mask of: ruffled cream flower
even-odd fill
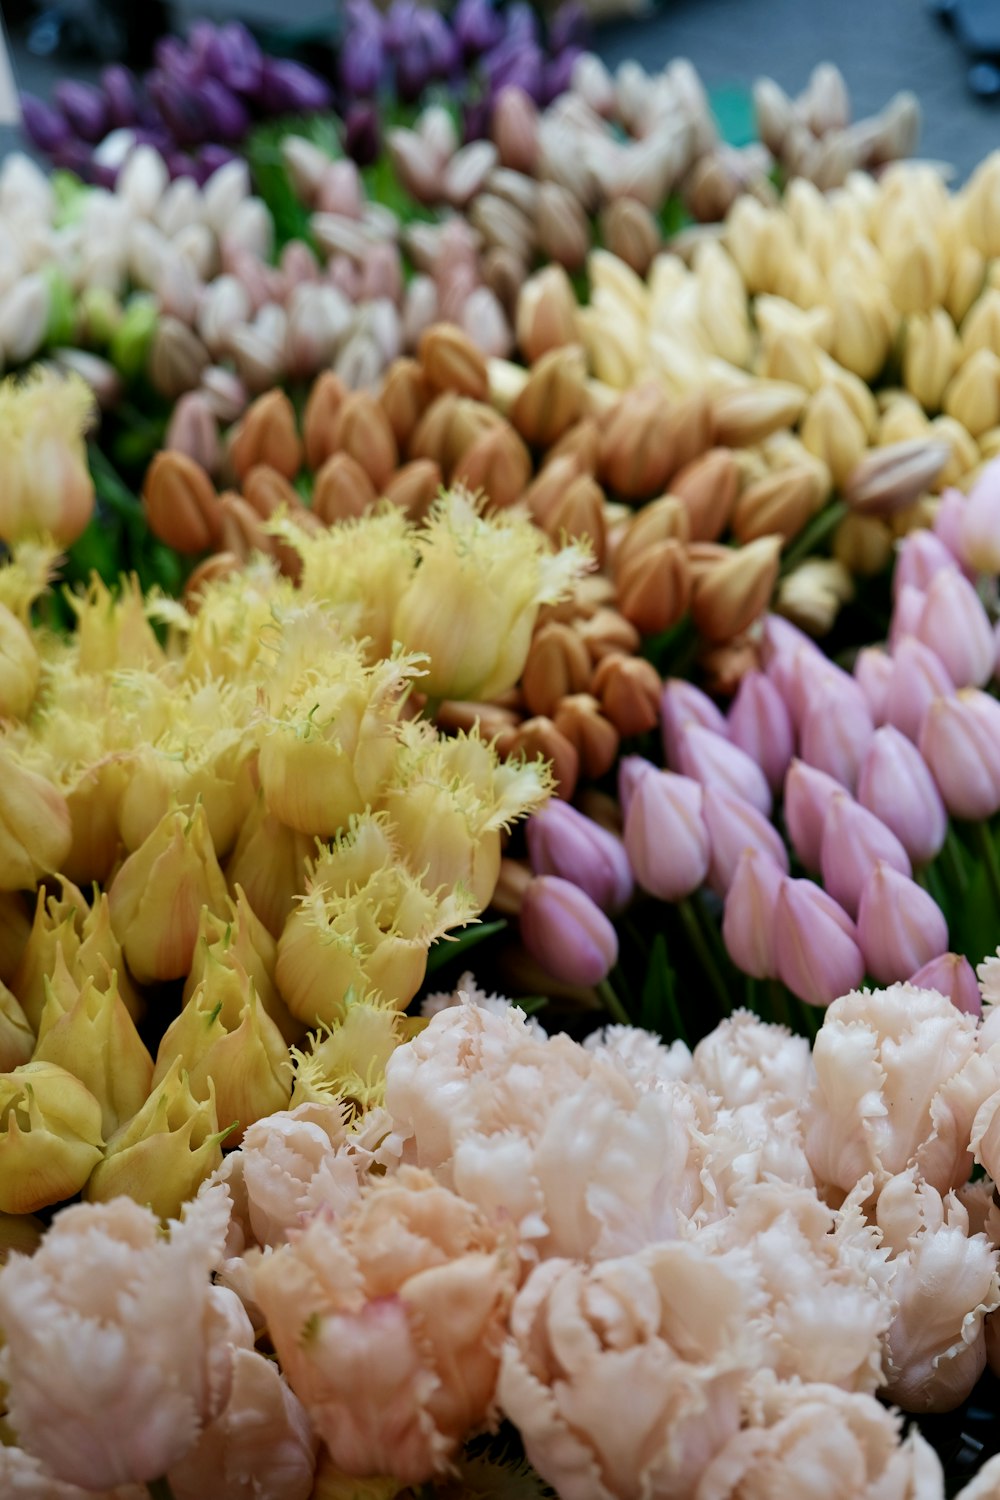
[[[460,1442],[487,1420],[492,1410],[500,1350],[515,1282],[514,1259],[484,1215],[421,1172],[404,1167],[392,1177],[367,1188],[355,1208],[340,1217],[321,1211],[286,1244],[258,1261],[253,1284],[284,1371],[336,1463],[346,1473],[390,1475],[416,1483],[445,1468]]]
[[[764,1023],[750,1011],[738,1010],[706,1036],[695,1048],[692,1076],[729,1109],[764,1100],[778,1107],[800,1109],[814,1078],[809,1045],[805,1038],[794,1035],[783,1027]]]
[[[126,1485],[98,1491],[58,1480],[38,1458],[18,1447],[0,1445],[0,1492],[9,1500],[148,1500],[148,1491],[144,1485]]]
[[[605,1027],[587,1037],[583,1044],[586,1051],[613,1061],[622,1067],[633,1084],[640,1089],[653,1089],[665,1084],[688,1080],[692,1071],[692,1055],[686,1044],[678,1040],[667,1046],[654,1034],[637,1027],[616,1024]]]

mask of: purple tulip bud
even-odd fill
[[[865,961],[857,940],[857,931],[847,915],[827,893],[810,881],[785,878],[777,897],[774,919],[776,965],[780,979],[801,999],[811,1004],[824,1007],[857,987],[865,973]]]
[[[139,127],[135,132],[135,138],[136,144],[151,146],[162,154],[171,147],[170,133],[161,120],[156,123]]]
[[[618,786],[618,798],[623,818],[627,818],[632,796],[640,780],[648,774],[655,772],[657,768],[649,761],[639,755],[631,755],[623,758],[619,763]]]
[[[800,756],[808,764],[828,773],[853,792],[862,760],[874,736],[874,724],[863,694],[852,678],[844,674],[837,677],[827,676],[812,693],[801,725]]]
[[[983,469],[969,493],[961,519],[960,538],[963,560],[978,572],[994,575],[1000,572],[1000,464],[995,460]]]
[[[87,181],[98,187],[113,191],[115,187],[120,168],[97,160],[92,156],[86,175]]]
[[[393,0],[382,24],[384,45],[391,55],[396,55],[404,51],[418,30],[419,26],[418,14],[420,7],[415,0]]]
[[[528,820],[526,838],[533,872],[537,875],[553,875],[569,881],[583,890],[602,910],[613,913],[623,910],[631,900],[634,882],[627,855],[622,840],[566,803],[557,799],[551,801]]]
[[[492,115],[491,100],[485,96],[475,100],[465,100],[462,104],[462,144],[469,144],[474,141],[488,138],[490,134]]]
[[[941,850],[947,831],[947,813],[928,766],[913,743],[891,725],[886,725],[876,731],[861,768],[858,781],[859,802],[891,829],[915,865],[927,864]]]
[[[467,58],[474,58],[496,46],[504,36],[504,22],[489,0],[460,0],[451,20],[457,40]]]
[[[711,853],[707,884],[719,895],[724,897],[734,877],[742,855],[749,849],[755,850],[786,874],[788,869],[788,856],[781,838],[769,820],[746,800],[718,787],[706,787],[703,792],[702,815],[708,833]]]
[[[982,686],[992,678],[996,651],[990,620],[974,587],[957,569],[951,568],[935,574],[927,591],[925,603],[914,634],[940,657],[956,687]]]
[[[82,142],[70,137],[52,152],[52,164],[60,169],[72,172],[86,181],[90,181],[93,162],[91,149]]]
[[[354,26],[346,35],[341,48],[338,66],[341,82],[348,95],[364,97],[376,93],[385,65],[385,59],[380,31],[373,26]]]
[[[489,81],[491,93],[495,96],[504,88],[510,86],[518,86],[538,104],[543,103],[545,60],[538,46],[528,43],[508,47],[506,43],[481,61]]]
[[[709,697],[694,685],[683,679],[672,678],[666,680],[661,696],[661,732],[664,752],[668,765],[675,769],[679,768],[681,732],[689,722],[697,724],[725,738],[729,738],[728,724],[722,713]]]
[[[186,44],[181,38],[171,35],[167,35],[158,39],[154,47],[153,56],[155,67],[166,72],[176,72],[185,76],[189,74],[192,67],[197,65],[197,58],[193,57]]]
[[[222,140],[241,141],[250,130],[250,117],[242,101],[231,91],[215,79],[207,77],[200,86],[200,96],[210,121],[213,132]]]
[[[506,34],[509,39],[537,42],[539,34],[539,28],[537,14],[534,8],[522,0],[516,0],[506,10]]]
[[[198,154],[194,169],[194,174],[202,185],[217,171],[222,167],[227,165],[237,158],[234,152],[219,144],[210,142],[203,146]]]
[[[260,88],[260,102],[267,113],[278,114],[286,112],[307,114],[328,110],[332,102],[332,94],[328,85],[314,72],[292,61],[284,59],[264,59],[263,76]]]
[[[698,783],[683,775],[653,770],[639,776],[632,789],[625,820],[624,843],[637,883],[651,895],[668,902],[681,901],[701,886],[708,872],[710,856],[709,836],[701,815],[702,790]]]
[[[77,135],[83,140],[90,142],[100,141],[110,128],[110,116],[108,106],[103,95],[95,86],[70,80],[65,80],[57,84],[54,91],[55,102]]]
[[[542,84],[542,104],[548,104],[570,90],[574,71],[577,62],[582,53],[582,49],[578,47],[570,47],[562,50],[544,66]]]
[[[525,889],[520,914],[520,929],[525,948],[554,978],[568,984],[588,986],[600,983],[616,962],[618,954],[617,934],[609,919],[578,886],[554,876],[542,876],[531,881]]]
[[[942,494],[938,510],[934,520],[933,533],[945,546],[959,566],[966,570],[963,536],[966,496],[954,488],[946,488]]]
[[[681,772],[706,787],[717,786],[744,798],[766,816],[770,815],[772,799],[766,779],[759,765],[741,749],[722,736],[700,725],[688,722],[680,733],[678,761]]]
[[[589,17],[585,6],[578,0],[564,0],[555,13],[549,25],[548,32],[549,49],[554,55],[568,49],[581,50],[589,43],[591,30]]]
[[[832,797],[843,791],[842,785],[833,777],[806,764],[800,760],[793,760],[786,778],[784,792],[784,819],[789,838],[800,861],[807,870],[817,873],[820,869],[823,828],[828,807]]]
[[[874,723],[879,726],[885,723],[888,688],[893,672],[893,661],[886,651],[878,647],[866,647],[859,652],[855,662],[853,675],[864,696]]]
[[[856,917],[863,887],[874,864],[881,860],[908,878],[911,874],[911,865],[904,847],[888,827],[843,791],[831,797],[824,822],[821,846],[821,872],[825,889],[852,917]]]
[[[779,691],[763,673],[752,671],[744,675],[728,715],[729,738],[761,766],[772,792],[776,795],[781,787],[794,751],[794,734],[789,714]]]
[[[776,905],[785,877],[783,870],[758,848],[751,846],[744,850],[738,862],[726,896],[722,932],[727,952],[741,971],[755,978],[777,978],[777,970],[774,938]]]
[[[934,990],[951,1001],[960,1012],[976,1016],[982,1015],[982,998],[974,970],[966,957],[953,953],[944,953],[928,962],[910,976],[909,983],[917,988]]]
[[[167,151],[164,158],[172,181],[179,178],[190,177],[201,183],[201,170],[192,156],[188,153],[176,149]]]
[[[889,624],[888,645],[891,652],[906,636],[915,636],[926,601],[927,593],[911,584],[903,584],[897,592]]]
[[[976,689],[966,689],[953,696],[936,698],[927,711],[919,741],[919,749],[933,776],[948,810],[955,817],[976,821],[988,819],[1000,809],[1000,702]]]
[[[938,537],[931,531],[922,530],[909,533],[899,545],[892,583],[893,598],[897,598],[904,585],[910,585],[925,593],[936,574],[943,570],[955,570],[956,564],[955,559]]]
[[[212,73],[228,88],[242,95],[256,98],[263,84],[265,60],[260,48],[252,35],[245,26],[237,22],[231,22],[219,28],[213,28],[214,36],[209,40],[206,52],[206,63]]]
[[[166,125],[179,145],[184,146],[197,145],[210,136],[211,127],[208,112],[200,94],[196,89],[181,82],[174,76],[161,71],[151,73],[147,79],[147,87]]]
[[[360,102],[349,107],[344,118],[344,152],[361,167],[368,165],[377,159],[381,150],[381,138],[378,112],[372,105]]]
[[[432,77],[446,78],[460,61],[459,48],[456,38],[441,14],[433,9],[421,7],[419,14],[420,35],[428,56]]]
[[[822,651],[806,633],[781,616],[769,614],[763,618],[763,663],[769,676],[772,662],[781,655],[794,656],[799,649],[806,649],[821,661],[827,660]]]
[[[25,92],[20,95],[23,128],[30,141],[41,151],[47,155],[52,154],[71,139],[71,132],[65,116],[35,95]]]
[[[887,686],[885,700],[885,719],[910,739],[917,743],[929,707],[936,698],[953,693],[953,684],[946,668],[934,651],[912,637],[907,637],[894,649],[892,674]]]
[[[137,81],[134,74],[126,67],[117,64],[104,68],[101,77],[101,82],[108,106],[111,124],[115,127],[126,127],[136,125],[140,119]]]
[[[861,897],[858,918],[858,934],[868,971],[880,984],[890,984],[905,979],[948,949],[948,932],[945,918],[933,898],[919,886],[884,862],[879,861],[867,879]]]

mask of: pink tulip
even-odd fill
[[[742,855],[751,848],[770,860],[786,874],[788,869],[788,856],[782,840],[771,822],[751,804],[720,787],[706,787],[703,794],[702,815],[708,833],[711,853],[707,884],[718,894],[724,896],[729,888]]]
[[[965,495],[955,488],[947,488],[942,493],[933,528],[934,535],[938,538],[963,570],[967,568],[962,537],[965,508],[967,503]]]
[[[856,917],[862,889],[874,863],[881,859],[907,877],[911,874],[910,861],[902,844],[884,823],[842,791],[831,798],[824,823],[821,847],[821,872],[825,889],[852,917]]]
[[[854,677],[864,696],[875,726],[885,723],[885,708],[889,684],[893,671],[893,659],[880,647],[867,647],[858,652],[854,667]]]
[[[913,742],[918,743],[927,710],[937,697],[950,694],[955,690],[947,670],[935,652],[913,637],[906,637],[893,652],[893,671],[885,695],[885,719]]]
[[[994,678],[1000,681],[1000,620],[994,628],[995,651]]]
[[[945,665],[956,687],[982,686],[993,676],[995,649],[991,622],[973,585],[955,568],[937,574],[931,582],[915,633],[918,639],[935,651]]]
[[[773,673],[769,673],[769,678],[778,690],[787,708],[794,729],[800,731],[810,704],[821,687],[830,682],[836,687],[842,684],[850,684],[849,692],[854,686],[853,679],[845,671],[830,660],[800,649],[794,655],[781,657],[776,661]]]
[[[669,679],[665,682],[661,698],[661,730],[666,762],[675,770],[679,764],[679,743],[681,731],[691,721],[728,739],[729,731],[726,719],[711,699],[694,685],[682,679]]]
[[[801,648],[809,650],[820,661],[826,660],[823,652],[807,634],[782,616],[768,613],[763,620],[762,660],[769,675],[772,663],[781,655],[793,655]]]
[[[624,843],[636,881],[642,889],[664,901],[677,902],[690,895],[702,885],[708,872],[710,857],[709,836],[702,817],[702,788],[695,780],[670,772],[654,771],[640,777],[633,787],[625,819]]]
[[[618,798],[622,813],[623,820],[627,817],[633,794],[639,781],[648,774],[655,773],[658,768],[652,763],[639,755],[631,755],[623,758],[619,764],[618,785]]]
[[[209,398],[203,391],[189,391],[178,400],[170,420],[164,442],[164,448],[181,452],[196,462],[211,475],[215,474],[221,461],[221,448],[217,421]]]
[[[1000,808],[1000,703],[977,689],[965,689],[953,696],[938,698],[928,709],[919,742],[919,749],[936,782],[948,811],[955,817],[976,821],[991,818]]]
[[[861,763],[874,735],[874,724],[863,694],[853,679],[845,675],[842,679],[827,678],[811,697],[801,726],[800,757],[808,764],[829,774],[853,792]]]
[[[931,773],[919,750],[893,726],[887,725],[877,730],[861,768],[858,784],[858,801],[886,825],[900,842],[915,865],[922,865],[931,861],[941,849],[947,832],[947,813]]]
[[[553,978],[568,984],[590,986],[602,981],[616,962],[618,954],[617,934],[611,922],[583,890],[568,881],[552,876],[540,876],[525,887],[520,914],[520,931],[525,948]]]
[[[889,984],[904,980],[948,949],[948,931],[944,916],[932,897],[919,886],[883,861],[879,861],[868,877],[861,895],[858,918],[858,933],[867,969],[880,984]]]
[[[915,636],[925,607],[927,596],[925,591],[909,584],[905,584],[901,587],[896,596],[889,626],[888,645],[891,652],[906,636]]]
[[[786,828],[793,847],[804,867],[812,873],[820,870],[823,829],[828,808],[833,797],[844,791],[841,783],[831,776],[810,766],[799,760],[793,760],[786,778],[784,793],[784,816]]]
[[[786,877],[781,885],[775,906],[774,927],[775,960],[779,978],[800,998],[811,1004],[824,1007],[857,987],[866,971],[854,924],[833,899],[817,885],[807,880],[794,880]]]
[[[728,715],[729,738],[762,768],[772,793],[778,794],[794,751],[794,734],[789,714],[778,688],[762,672],[752,671],[744,675]]]
[[[772,801],[771,794],[763,772],[758,764],[740,748],[714,732],[690,722],[681,730],[679,746],[679,766],[683,774],[705,786],[720,786],[744,798],[765,815],[770,815]]]
[[[553,875],[569,881],[581,889],[604,911],[614,913],[623,910],[632,898],[633,878],[622,840],[563,801],[554,799],[531,817],[526,828],[526,837],[532,869],[536,875]]]
[[[959,535],[963,559],[977,571],[990,574],[1000,573],[1000,461],[994,460],[981,471],[969,493],[962,512],[959,529]]]
[[[741,971],[755,978],[777,978],[777,967],[775,953],[775,912],[779,893],[785,878],[781,868],[758,849],[750,847],[741,855],[726,896],[722,930],[723,939],[729,955]]]
[[[926,592],[937,573],[944,570],[954,570],[956,566],[955,558],[944,543],[931,531],[921,530],[910,533],[899,543],[892,583],[893,599],[897,598],[904,586],[911,586],[922,592]]]
[[[982,999],[975,973],[967,958],[961,955],[949,952],[934,958],[910,976],[909,983],[918,988],[934,990],[951,1000],[957,1009],[964,1013],[977,1016],[982,1014]]]

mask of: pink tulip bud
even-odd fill
[[[794,734],[789,714],[778,688],[762,672],[752,671],[744,674],[728,715],[729,738],[761,767],[773,794],[780,790],[794,751]]]
[[[174,408],[164,441],[164,448],[184,453],[211,475],[217,472],[221,459],[221,450],[217,420],[210,401],[204,392],[194,391],[182,395]]]
[[[1000,681],[1000,620],[994,628],[994,638],[996,650],[996,655],[994,669],[994,678]]]
[[[776,669],[771,679],[785,702],[794,729],[800,733],[809,707],[821,688],[832,681],[835,691],[839,688],[852,697],[857,695],[856,685],[849,673],[827,658],[818,658],[800,649],[794,656],[776,664]]]
[[[949,999],[960,1012],[980,1017],[982,1011],[982,999],[975,973],[967,958],[961,955],[949,952],[934,958],[910,976],[909,983],[917,988],[934,990]]]
[[[302,240],[292,240],[285,245],[280,255],[280,267],[290,290],[299,285],[318,282],[320,278],[319,264],[312,250]]]
[[[680,763],[680,732],[691,721],[728,739],[729,731],[725,717],[709,697],[694,685],[682,679],[672,678],[665,681],[661,697],[661,729],[664,752],[668,765],[676,769]]]
[[[947,830],[947,813],[931,773],[919,750],[899,731],[889,724],[876,731],[860,771],[857,791],[859,802],[887,826],[903,846],[912,862],[918,866],[930,862],[942,848]]]
[[[867,647],[858,652],[854,667],[854,678],[863,693],[874,723],[877,727],[885,722],[885,707],[889,683],[893,672],[893,661],[886,651],[878,647]]]
[[[934,651],[913,637],[906,637],[893,652],[893,672],[886,691],[885,706],[885,719],[915,743],[919,741],[925,717],[932,702],[938,697],[953,693],[953,684],[946,668]]]
[[[819,646],[803,631],[782,616],[769,614],[764,617],[763,623],[762,658],[765,669],[769,675],[772,663],[781,655],[794,655],[799,648],[808,650],[821,661],[827,660]]]
[[[990,574],[1000,573],[1000,461],[994,460],[981,471],[968,495],[961,516],[959,535],[963,559],[977,571]]]
[[[356,220],[361,219],[365,203],[365,194],[357,166],[348,158],[330,162],[323,171],[317,189],[315,207],[321,211],[340,215]]]
[[[924,591],[911,584],[905,584],[897,591],[889,626],[888,644],[891,652],[906,636],[916,636],[928,595]]]
[[[933,526],[934,535],[940,540],[963,570],[967,567],[962,536],[965,507],[967,502],[964,494],[955,488],[948,488],[943,491]]]
[[[554,876],[542,876],[530,881],[524,891],[520,915],[520,932],[525,948],[552,977],[570,985],[592,986],[604,979],[617,960],[618,940],[613,925],[587,894],[576,885]]]
[[[623,820],[627,817],[633,794],[640,779],[657,770],[656,766],[641,756],[631,755],[623,758],[619,764],[618,787],[618,797]]]
[[[897,598],[904,586],[911,586],[925,593],[937,573],[946,570],[952,570],[956,567],[955,559],[943,542],[932,531],[921,530],[912,532],[899,544],[892,583],[893,599]]]
[[[633,788],[625,819],[624,843],[636,881],[642,889],[664,901],[677,902],[690,895],[702,885],[708,872],[710,855],[709,836],[702,818],[702,787],[695,781],[676,773],[655,771],[640,776]]]
[[[977,689],[964,689],[955,696],[937,698],[928,709],[919,741],[919,749],[936,782],[948,811],[955,817],[971,820],[982,820],[992,817],[1000,807],[1000,703]]]
[[[623,843],[619,838],[562,800],[552,800],[532,816],[526,827],[526,837],[532,869],[536,875],[553,875],[569,881],[584,891],[604,912],[619,912],[627,906],[633,894],[633,877]]]
[[[750,848],[771,860],[786,874],[788,869],[788,856],[782,840],[771,822],[749,802],[720,787],[707,786],[703,791],[702,816],[709,836],[710,852],[708,884],[719,896],[724,896],[729,888],[742,855]]]
[[[726,896],[722,933],[727,952],[741,971],[755,978],[776,978],[778,973],[775,952],[775,915],[778,896],[785,879],[782,869],[758,849],[748,848],[741,855]]]
[[[828,894],[811,881],[786,878],[781,885],[775,906],[774,927],[775,960],[779,978],[801,999],[811,1004],[824,1007],[857,987],[866,970],[854,923]]]
[[[800,756],[806,763],[826,772],[853,792],[861,763],[874,735],[874,724],[863,694],[853,679],[845,675],[841,678],[827,677],[811,696],[801,725]]]
[[[948,931],[944,916],[932,897],[918,885],[883,861],[879,861],[869,875],[861,895],[858,918],[858,933],[867,969],[880,984],[889,984],[904,980],[931,960],[948,950]]]
[[[910,861],[903,846],[890,829],[872,813],[849,797],[848,793],[842,792],[831,798],[824,823],[821,847],[821,872],[825,889],[852,917],[856,917],[862,890],[874,863],[882,860],[905,876],[911,875]]]
[[[831,776],[808,765],[801,760],[793,759],[786,778],[784,793],[784,815],[786,828],[793,847],[804,867],[812,873],[820,870],[823,828],[831,799],[843,791],[841,783]]]
[[[703,786],[720,786],[744,798],[765,815],[770,815],[772,801],[766,778],[758,764],[742,750],[717,733],[690,722],[680,732],[678,755],[680,770]]]
[[[992,678],[995,658],[995,645],[990,620],[974,587],[956,568],[937,573],[931,583],[915,634],[919,640],[933,649],[942,660],[956,687],[981,686]]]

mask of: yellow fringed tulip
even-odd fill
[[[77,1194],[102,1156],[101,1106],[82,1082],[64,1069],[47,1061],[31,1061],[0,1076],[0,1213],[31,1213]]]
[[[311,1039],[309,1050],[291,1049],[295,1065],[295,1080],[290,1107],[309,1102],[326,1104],[334,1100],[345,1100],[361,1113],[382,1103],[384,1095],[385,1068],[390,1056],[401,1043],[409,1039],[407,1018],[392,1005],[376,995],[358,997],[348,993],[342,1018],[330,1027],[321,1027]]]
[[[45,778],[20,763],[11,749],[0,746],[0,890],[10,891],[33,888],[41,877],[58,871],[69,851],[72,837],[71,820],[65,796]]]
[[[14,994],[0,981],[0,1071],[10,1071],[30,1060],[35,1046],[35,1034]]]
[[[28,630],[7,606],[0,603],[0,719],[24,719],[29,712],[38,686],[41,668],[39,657]]]
[[[154,1065],[118,992],[116,973],[107,970],[102,980],[87,978],[73,1004],[66,1009],[50,986],[32,1059],[56,1064],[82,1080],[101,1106],[102,1132],[106,1138],[137,1113],[149,1095]]]
[[[9,544],[27,536],[48,534],[60,545],[70,545],[85,530],[93,511],[94,491],[87,464],[83,434],[94,410],[93,394],[77,375],[64,378],[52,372],[39,370],[23,383],[9,378],[0,385],[0,538]]]
[[[235,847],[226,866],[226,876],[231,890],[242,887],[253,910],[273,938],[278,938],[293,907],[295,896],[304,890],[306,863],[314,848],[311,838],[284,824],[268,810],[264,795],[260,792],[243,824]]]

